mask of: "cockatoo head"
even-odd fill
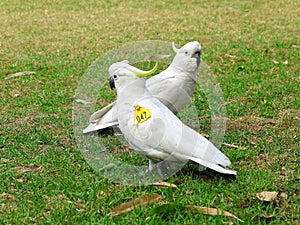
[[[125,84],[129,84],[139,78],[141,78],[151,74],[155,72],[157,68],[157,63],[154,67],[154,68],[148,71],[144,71],[137,68],[133,66],[131,66],[127,60],[122,61],[114,63],[109,67],[109,72],[110,76],[109,81],[111,89],[116,88],[117,90],[121,83],[123,87],[127,85]]]
[[[173,50],[177,53],[176,54],[173,60],[171,65],[176,67],[182,70],[183,71],[191,72],[195,72],[198,68],[201,62],[200,55],[201,57],[202,48],[198,41],[194,41],[186,44],[182,47],[179,49],[176,48],[174,43],[172,43]]]

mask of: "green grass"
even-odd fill
[[[195,1],[183,1],[179,4],[172,1],[146,3],[135,1],[71,1],[35,1],[5,0],[0,2],[0,171],[0,224],[220,224],[229,222],[230,218],[183,212],[179,209],[158,215],[154,209],[157,205],[135,210],[120,216],[111,218],[107,215],[114,207],[133,198],[154,193],[162,195],[166,201],[180,205],[192,204],[199,206],[217,207],[232,213],[249,224],[299,224],[299,196],[300,80],[299,17],[300,4],[296,1],[208,1],[200,3]],[[131,187],[115,184],[100,176],[86,163],[77,147],[72,128],[72,108],[76,87],[89,65],[105,52],[115,47],[139,40],[154,40],[175,41],[178,46],[192,40],[197,40],[203,45],[203,58],[210,67],[224,93],[228,118],[225,142],[245,147],[245,150],[222,147],[222,151],[228,155],[238,173],[236,180],[230,180],[210,172],[200,174],[187,168],[167,180],[177,185],[177,189],[151,187]],[[198,90],[198,95],[204,98],[195,100],[202,123],[200,127],[204,133],[209,133],[210,126],[209,115],[203,94]],[[258,191],[285,191],[288,197],[271,203],[260,202],[255,196]],[[122,147],[113,136],[107,136],[105,143],[117,153]],[[21,71],[36,71],[35,75],[4,79],[5,75]],[[99,100],[99,104],[108,104],[115,96],[109,89],[104,89],[105,100]],[[124,152],[120,157],[142,163],[140,158]],[[280,64],[287,59],[288,65]],[[232,60],[227,54],[235,56]],[[281,63],[276,65],[273,60]]]

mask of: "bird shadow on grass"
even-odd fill
[[[182,175],[191,177],[193,179],[198,179],[206,181],[209,180],[215,180],[222,179],[229,183],[236,180],[236,176],[235,175],[227,174],[223,174],[207,168],[205,170],[199,171],[199,165],[193,162],[188,162],[181,170],[177,172],[177,175]]]

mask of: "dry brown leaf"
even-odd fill
[[[150,186],[165,187],[169,187],[176,188],[178,187],[174,184],[166,182],[155,182],[153,183],[147,184]]]
[[[10,78],[22,76],[27,75],[33,75],[37,72],[29,71],[21,71],[23,72],[19,72],[11,74],[6,75],[4,79],[10,79]]]
[[[149,205],[154,203],[157,202],[163,198],[161,195],[155,194],[151,195],[139,197],[124,203],[116,207],[111,211],[109,215],[113,216],[117,216],[131,211],[135,208],[139,208],[145,205]]]
[[[43,171],[43,166],[42,166],[26,165],[25,166],[21,166],[17,167],[18,171],[22,173],[28,172],[32,172],[34,173]]]
[[[187,207],[192,211],[198,211],[204,213],[202,214],[213,215],[221,215],[234,218],[235,219],[241,222],[245,222],[234,215],[226,211],[223,211],[219,209],[214,208],[202,207],[190,205]]]
[[[256,193],[256,196],[259,200],[269,202],[276,200],[278,195],[278,192],[274,191],[273,192],[263,191],[264,192]]]

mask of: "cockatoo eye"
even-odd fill
[[[114,74],[113,77],[115,80],[118,79],[118,75]]]
[[[185,51],[185,55],[188,55],[188,51]]]

